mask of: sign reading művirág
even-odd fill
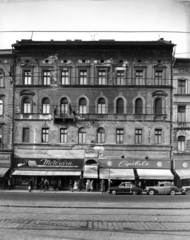
[[[0,166],[5,167],[10,167],[11,163],[11,155],[9,154],[0,154]]]

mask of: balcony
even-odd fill
[[[54,123],[67,122],[75,122],[75,115],[72,111],[71,113],[54,113]]]

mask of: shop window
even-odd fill
[[[122,129],[116,129],[116,143],[123,143],[124,137],[124,130]]]
[[[98,73],[98,85],[106,85],[106,70],[99,70]]]
[[[178,94],[186,94],[186,80],[178,80]]]
[[[64,85],[69,85],[70,83],[69,74],[69,70],[67,69],[63,69],[61,72],[61,84]]]
[[[24,70],[24,85],[31,85],[32,83],[32,74],[31,70]]]
[[[79,84],[82,85],[86,85],[87,83],[88,71],[86,70],[79,70]]]
[[[185,137],[183,136],[179,136],[178,139],[178,151],[182,152],[185,151]]]
[[[79,101],[79,113],[82,114],[86,114],[87,112],[87,103],[85,98],[81,98]]]
[[[98,142],[99,143],[105,143],[105,129],[103,128],[99,128],[97,132]]]
[[[142,129],[135,129],[135,143],[138,144],[142,144]]]
[[[135,104],[135,114],[139,115],[137,114],[143,114],[143,103],[141,98],[137,98],[139,99],[136,99]]]
[[[48,143],[49,141],[49,129],[47,128],[42,128],[42,143]]]
[[[42,101],[42,112],[45,114],[49,114],[50,112],[50,100],[48,98],[44,98]]]
[[[27,97],[23,99],[23,113],[26,114],[30,114],[32,111],[32,106],[30,98]]]
[[[155,79],[155,85],[163,85],[163,70],[155,70],[155,77],[154,75]]]
[[[61,128],[60,131],[60,142],[63,143],[67,143],[68,141],[68,133],[67,128]]]
[[[43,73],[43,85],[50,85],[51,75],[51,71],[49,70],[44,70]]]
[[[186,120],[186,116],[185,118],[186,112],[186,106],[178,106],[178,112],[177,121],[180,122],[185,122]]]
[[[116,84],[119,85],[124,85],[124,70],[117,70],[116,75]]]
[[[22,138],[22,142],[29,142],[29,128],[23,128]]]
[[[69,112],[69,103],[67,98],[62,98],[60,103],[61,105],[60,106],[60,110],[61,114],[68,114]]]
[[[100,98],[98,101],[98,114],[105,114],[106,112],[106,102],[104,98]]]
[[[159,98],[155,100],[155,115],[162,115],[163,114],[162,105],[162,100]]]
[[[3,88],[5,85],[5,79],[3,71],[0,71],[0,88]]]
[[[162,133],[162,129],[155,129],[155,144],[161,144]]]
[[[86,143],[86,132],[85,128],[80,128],[78,134],[78,139],[79,143]]]
[[[119,114],[123,114],[124,112],[124,102],[122,98],[118,98],[116,104],[116,113]]]
[[[2,99],[0,99],[0,116],[2,116],[4,111],[4,104]]]

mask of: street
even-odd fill
[[[40,192],[38,191],[30,193],[26,191],[19,192],[9,191],[0,191],[0,239],[12,239],[16,240],[31,239],[96,239],[110,240],[121,239],[172,239],[176,240],[181,239],[190,239],[190,196],[179,195],[173,196],[162,195],[158,196],[154,196],[142,195],[138,196],[124,195],[113,195],[97,193],[60,192],[56,193],[52,192]]]

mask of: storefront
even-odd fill
[[[8,187],[8,180],[10,176],[11,159],[11,154],[9,153],[0,153],[0,188],[3,189]]]
[[[180,187],[185,186],[189,186],[190,184],[190,160],[174,160],[173,165],[174,171],[176,175],[175,178],[176,185]]]
[[[74,182],[75,181],[79,181],[80,178],[82,178],[84,163],[84,158],[78,158],[84,156],[83,151],[76,151],[56,150],[48,150],[44,151],[36,150],[37,151],[30,150],[24,151],[17,151],[15,155],[14,162],[14,170],[12,174],[14,178],[16,187],[27,186],[30,178],[32,178],[34,182],[34,188],[40,188],[40,183],[42,179],[47,179],[51,188],[55,183],[61,182],[61,189],[63,190],[69,188],[70,181]],[[27,151],[27,156],[25,155]]]

